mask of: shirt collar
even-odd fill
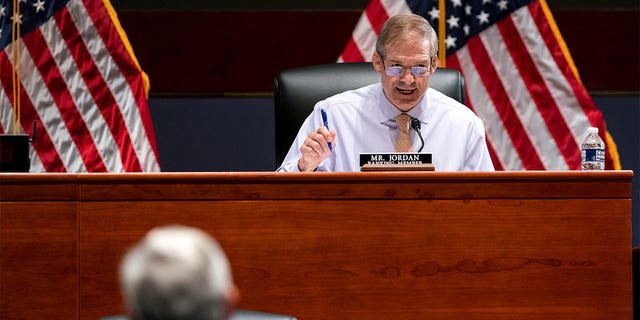
[[[401,113],[385,96],[381,84],[379,87],[378,93],[379,117],[378,121],[382,123],[394,118]],[[428,103],[431,89],[429,87],[425,94],[416,106],[407,113],[414,118],[418,119],[423,123],[428,123],[428,116],[430,107]]]

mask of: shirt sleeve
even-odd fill
[[[464,168],[465,171],[494,171],[494,167],[488,151],[486,141],[484,125],[480,119],[476,118],[472,125],[468,139]]]
[[[298,166],[298,161],[301,157],[301,153],[300,149],[305,140],[310,133],[316,131],[320,125],[321,119],[317,111],[318,107],[317,103],[312,113],[306,118],[282,163],[276,170],[278,172],[300,172]]]
[[[297,160],[295,161],[289,161],[288,163],[286,159],[285,159],[282,164],[276,171],[279,172],[300,172],[298,167],[297,164]]]

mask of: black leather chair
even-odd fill
[[[275,121],[276,167],[281,164],[305,118],[309,115],[317,102],[343,91],[354,89],[380,81],[380,74],[375,71],[371,63],[367,62],[357,62],[355,63],[339,63],[309,66],[289,69],[279,72],[274,81]],[[464,104],[465,100],[464,82],[460,73],[454,69],[439,68],[430,78],[429,86],[440,91]]]
[[[254,311],[244,310],[235,310],[230,314],[229,320],[297,320],[294,317],[286,315],[267,313]],[[117,315],[115,316],[103,317],[99,320],[129,320],[128,316],[122,315]]]

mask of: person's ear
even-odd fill
[[[224,296],[229,308],[232,309],[239,303],[240,299],[240,293],[237,287],[232,283],[226,291],[225,290]]]
[[[383,65],[381,56],[379,55],[377,51],[374,51],[373,55],[372,56],[372,63],[374,67],[374,68],[377,72],[382,73],[384,68]]]
[[[432,57],[431,66],[430,74],[433,74],[436,70],[439,65],[439,57],[436,55]]]
[[[240,298],[240,294],[238,289],[233,282],[224,293],[225,307],[223,319],[230,319],[231,314],[235,308],[239,304]]]

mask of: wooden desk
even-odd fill
[[[47,174],[0,174],[0,319],[92,319],[124,312],[117,283],[117,267],[122,253],[152,227],[172,223],[196,226],[214,234],[230,257],[236,282],[242,293],[241,308],[294,315],[301,319],[627,319],[632,317],[631,223],[631,171],[599,172],[508,172],[480,173],[401,172],[288,174],[284,173]]]

